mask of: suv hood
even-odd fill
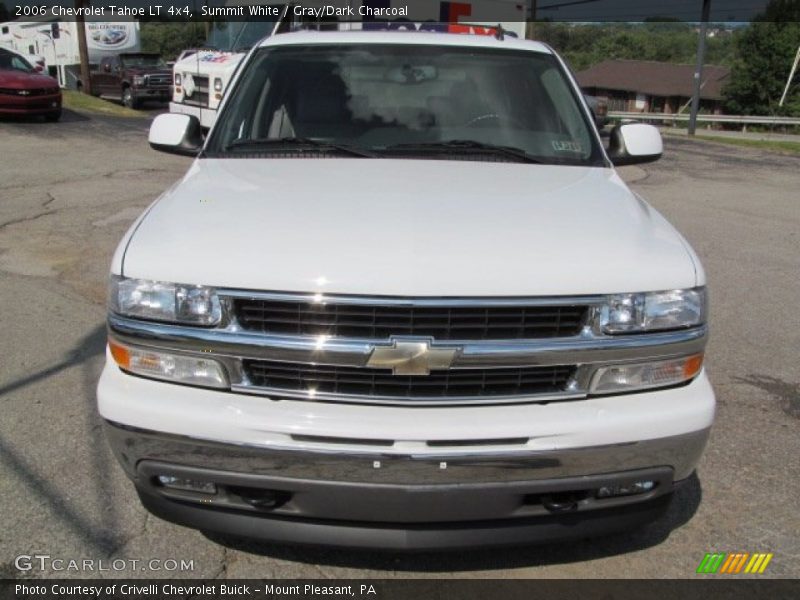
[[[277,291],[412,296],[526,296],[609,293],[694,287],[698,276],[684,239],[651,207],[630,192],[613,169],[464,161],[367,159],[197,159],[184,178],[151,207],[128,242],[123,261],[113,269],[129,277],[214,286]]]
[[[6,87],[16,89],[27,89],[56,88],[59,84],[54,78],[37,73],[28,73],[20,71],[8,70],[4,70],[0,69],[0,87]]]

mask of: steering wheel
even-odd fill
[[[491,120],[502,121],[519,128],[525,128],[525,125],[513,117],[501,115],[496,113],[485,113],[487,114],[480,115],[471,119],[464,124],[465,127],[470,127],[483,122]]]

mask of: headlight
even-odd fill
[[[221,78],[215,78],[213,83],[213,87],[215,92],[221,92],[223,89],[223,83]]]
[[[641,332],[680,329],[700,325],[706,321],[706,292],[704,287],[690,289],[643,293],[622,294],[610,296],[600,315],[600,327],[603,332],[609,334],[636,333]]]
[[[133,84],[136,86],[141,86],[145,85],[145,81],[146,81],[144,76],[134,76],[133,79]]]
[[[222,314],[221,305],[215,289],[203,286],[182,285],[112,276],[109,289],[109,309],[121,315],[144,319],[207,326],[215,325],[220,322]]]
[[[227,377],[222,366],[215,360],[203,357],[196,357],[172,354],[167,352],[136,348],[122,345],[109,338],[109,349],[113,358],[121,369],[145,377],[159,379],[183,384],[217,388],[224,388],[229,387]]]
[[[175,73],[174,76],[174,85],[176,86],[180,86],[181,84],[181,77],[180,73]]]
[[[703,354],[699,354],[682,358],[639,363],[624,364],[602,367],[597,370],[592,380],[590,392],[596,394],[628,392],[632,391],[676,385],[692,379],[700,372],[703,362]]]

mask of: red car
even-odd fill
[[[43,115],[48,121],[56,121],[61,117],[62,96],[58,82],[53,78],[40,74],[22,55],[4,48],[0,48],[0,115]]]

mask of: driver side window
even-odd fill
[[[11,66],[13,70],[28,71],[32,68],[22,59],[14,55],[11,60]]]

